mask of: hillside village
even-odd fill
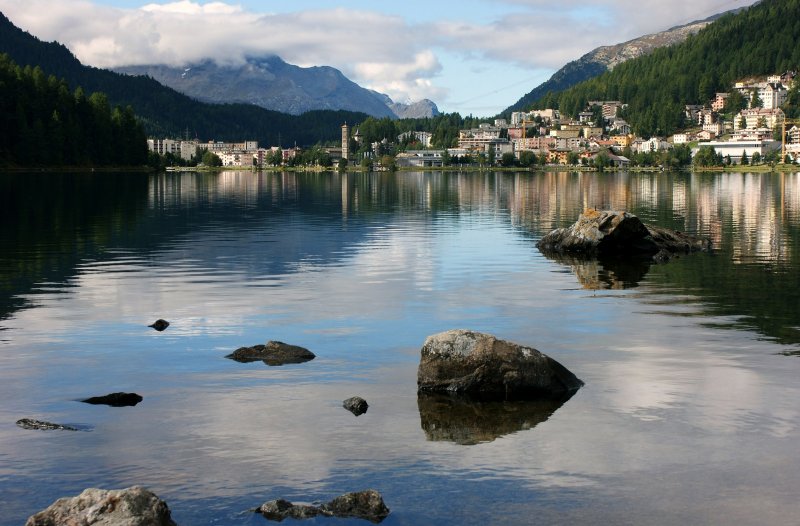
[[[783,149],[789,162],[800,160],[800,122],[787,120],[781,108],[798,75],[792,71],[777,75],[738,81],[729,92],[718,93],[704,105],[686,105],[685,110],[686,129],[670,137],[639,137],[631,134],[631,127],[624,118],[627,107],[624,101],[589,101],[585,109],[574,118],[567,118],[555,108],[512,113],[510,120],[498,119],[459,131],[456,147],[444,149],[432,149],[432,133],[424,131],[411,131],[365,146],[358,130],[343,124],[341,146],[304,148],[260,147],[257,141],[234,143],[192,140],[148,139],[148,146],[151,152],[184,160],[199,159],[201,153],[212,152],[221,166],[242,166],[317,165],[326,167],[345,162],[377,167],[436,167],[471,164],[512,166],[551,165],[608,167],[651,166],[675,166],[689,163],[703,147],[724,165],[779,161]]]

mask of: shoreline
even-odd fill
[[[443,167],[399,167],[394,170],[374,170],[365,168],[359,165],[349,166],[346,171],[350,173],[409,172],[443,172],[452,171],[473,173],[496,172],[507,172],[511,173],[526,172],[534,173],[543,172],[615,173],[620,172],[649,173],[683,171],[693,173],[793,173],[800,172],[800,165],[789,164],[761,165],[739,165],[704,167],[687,166],[670,169],[659,167],[608,167],[602,170],[584,166],[550,165],[530,167],[449,166]],[[201,167],[171,167],[166,170],[155,170],[148,166],[136,167],[79,167],[75,166],[59,167],[16,167],[0,167],[0,172],[13,173],[183,173],[218,173],[230,171],[323,173],[338,172],[338,168],[328,167],[294,167],[272,166],[265,167],[247,166]]]

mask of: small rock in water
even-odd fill
[[[379,523],[389,515],[390,511],[386,506],[380,493],[374,490],[367,490],[358,492],[348,493],[336,498],[329,502],[320,506],[315,506],[304,504],[294,504],[284,499],[279,499],[266,502],[255,510],[269,520],[281,521],[287,518],[300,519],[312,518],[318,516],[346,518],[350,517],[368,520],[374,523]]]
[[[152,324],[147,327],[150,327],[155,329],[155,330],[160,332],[166,329],[170,324],[169,322],[163,319],[158,319]]]
[[[16,425],[25,429],[34,430],[59,430],[78,431],[76,427],[32,419],[24,418],[17,421]]]
[[[108,405],[114,407],[118,407],[135,406],[143,400],[143,397],[135,393],[116,392],[103,396],[92,397],[87,399],[81,400],[82,402],[95,405]]]
[[[354,414],[355,416],[359,416],[367,412],[369,406],[367,402],[362,398],[356,396],[347,399],[343,401],[343,407]]]
[[[241,363],[261,361],[271,366],[278,366],[286,364],[295,364],[307,362],[315,358],[315,354],[303,347],[288,344],[278,341],[270,341],[265,345],[257,345],[250,347],[241,347],[225,357]]]

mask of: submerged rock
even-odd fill
[[[150,327],[155,329],[155,330],[160,332],[166,329],[170,324],[168,321],[162,319],[158,319],[152,324],[147,327]]]
[[[390,511],[385,504],[381,495],[377,490],[366,490],[358,492],[348,493],[334,499],[321,507],[326,512],[331,514],[336,517],[354,517],[368,520],[375,523],[379,523],[389,515]]]
[[[294,504],[284,499],[279,499],[266,502],[259,507],[257,511],[262,514],[265,518],[275,521],[281,521],[287,518],[298,519],[305,519],[315,517],[323,513],[321,509],[312,505]]]
[[[64,526],[68,525],[83,526],[95,525],[112,526],[176,526],[167,504],[145,488],[135,486],[121,490],[86,489],[79,496],[59,499],[49,507],[27,519],[25,526]]]
[[[530,430],[545,421],[575,393],[568,393],[564,397],[535,400],[497,401],[481,401],[462,396],[439,393],[418,393],[418,402],[421,427],[429,441],[447,441],[462,445],[471,445],[493,441],[500,437],[522,431]]]
[[[594,209],[587,209],[580,216],[577,222],[567,228],[556,229],[543,237],[536,245],[544,254],[553,253],[577,255],[591,257],[614,256],[636,256],[650,258],[660,262],[666,261],[676,254],[710,249],[710,241],[705,239],[664,228],[646,225],[636,216],[624,211],[601,211]]]
[[[389,515],[390,511],[386,506],[380,493],[374,490],[363,491],[344,494],[321,506],[316,506],[304,504],[294,504],[284,499],[279,499],[266,502],[255,510],[269,520],[281,521],[287,518],[300,519],[312,518],[318,516],[337,517],[342,518],[353,517],[368,520],[374,523],[379,523]]]
[[[268,365],[273,366],[288,364],[303,363],[314,359],[315,355],[307,349],[299,346],[291,345],[278,341],[270,341],[265,345],[257,345],[250,347],[242,347],[225,357],[241,363],[247,363],[257,361],[262,361]]]
[[[575,375],[555,360],[535,349],[499,339],[491,335],[467,330],[451,330],[428,337],[423,345],[418,370],[418,391],[423,392],[443,392],[466,395],[487,399],[529,399],[562,397],[579,389],[584,384]]]
[[[49,422],[25,418],[16,421],[16,425],[25,429],[34,430],[59,430],[78,431],[77,428],[67,425],[57,424]]]
[[[355,416],[359,416],[367,412],[369,406],[367,402],[362,398],[356,396],[347,399],[343,401],[343,407],[354,414]]]
[[[92,397],[80,401],[82,402],[95,405],[108,405],[114,407],[118,407],[135,406],[143,400],[143,397],[135,393],[130,393],[118,392],[102,396]]]

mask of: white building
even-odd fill
[[[736,163],[741,162],[742,154],[745,153],[750,160],[754,153],[758,153],[762,158],[767,154],[773,151],[780,150],[782,144],[778,141],[766,140],[748,140],[746,141],[713,141],[702,144],[704,146],[711,146],[716,152],[724,157],[730,156],[731,160]],[[699,148],[692,151],[693,157]]]
[[[666,150],[672,147],[667,141],[657,137],[654,137],[648,140],[635,141],[632,149],[638,153],[645,153]]]
[[[443,156],[443,150],[417,150],[415,151],[408,151],[398,154],[395,159],[398,167],[442,167],[443,165],[442,154]]]
[[[414,140],[419,141],[423,147],[427,148],[431,148],[432,137],[432,133],[423,131],[410,131],[402,133],[398,137],[398,141],[401,142],[404,140],[413,136]]]
[[[788,91],[782,84],[776,83],[768,83],[757,91],[762,102],[762,107],[766,109],[774,109],[778,108],[784,104],[788,96]]]
[[[691,142],[693,139],[692,135],[688,133],[680,133],[674,135],[672,141],[674,145],[685,144]]]

